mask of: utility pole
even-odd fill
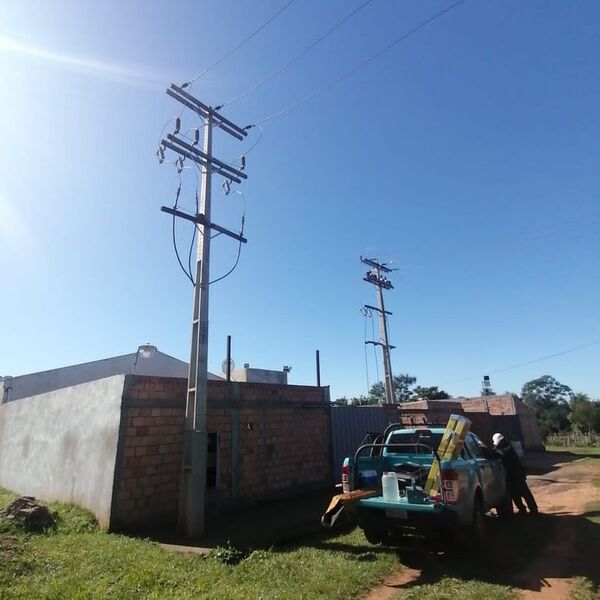
[[[390,350],[396,347],[389,345],[388,337],[387,316],[393,314],[385,310],[383,294],[383,289],[389,290],[394,288],[391,282],[383,273],[389,273],[393,270],[376,259],[370,259],[361,257],[361,262],[371,268],[363,278],[363,280],[374,285],[377,289],[377,293],[378,307],[367,305],[363,306],[367,310],[375,311],[379,314],[380,320],[380,341],[366,341],[367,344],[379,345],[382,349],[384,369],[384,381],[386,404],[392,404],[396,403],[391,365]]]
[[[179,135],[180,119],[176,120],[175,131],[160,142],[159,155],[168,149],[180,155],[180,165],[187,159],[201,166],[200,201],[196,215],[163,206],[162,211],[193,222],[198,229],[191,347],[188,382],[182,475],[179,511],[179,530],[185,537],[194,538],[204,536],[208,439],[207,424],[207,379],[210,251],[211,231],[213,229],[243,243],[247,241],[244,237],[211,222],[211,181],[213,172],[222,175],[227,180],[239,183],[248,176],[240,170],[213,157],[212,152],[213,126],[218,127],[241,141],[248,133],[219,114],[216,109],[206,105],[173,83],[166,93],[198,115],[204,122],[204,134],[202,150],[198,148],[199,132],[191,144]]]

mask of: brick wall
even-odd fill
[[[524,449],[533,450],[543,449],[543,445],[538,423],[533,411],[520,400],[514,398],[510,393],[501,395],[490,396],[485,399],[477,397],[461,400],[463,406],[467,415],[472,411],[485,411],[486,407],[492,417],[493,429],[503,434],[513,441],[521,441]]]
[[[510,394],[504,394],[502,395],[494,395],[485,397],[475,397],[460,399],[461,404],[466,412],[488,412],[492,415],[512,415],[516,414],[513,398]]]
[[[471,422],[471,431],[477,435],[485,444],[491,447],[492,443],[492,437],[494,432],[492,416],[486,412],[469,412],[465,411],[465,415]]]
[[[208,514],[229,510],[237,506],[326,486],[331,484],[330,437],[327,388],[209,381],[208,431],[218,434],[215,486],[207,492]],[[112,528],[140,527],[160,522],[174,522],[177,514],[182,462],[185,413],[186,381],[180,379],[131,376],[127,381],[124,395],[120,438],[111,523]]]
[[[428,400],[421,400],[417,401],[407,402],[398,405],[399,409],[398,421],[408,426],[430,424],[445,426],[448,421],[451,414],[464,414],[460,402],[454,401],[436,400],[432,401]]]
[[[144,521],[156,516],[170,514],[177,501],[180,482],[183,440],[184,407],[174,408],[163,408],[140,407],[128,408],[125,414],[126,422],[124,445],[122,452],[117,505],[118,520],[122,522]]]

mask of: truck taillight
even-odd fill
[[[448,504],[457,504],[459,501],[459,493],[460,489],[459,486],[458,473],[453,469],[441,469],[441,480],[444,493],[445,499]]]
[[[350,484],[349,479],[350,469],[348,464],[343,464],[342,467],[342,489],[344,493],[349,493],[350,491]]]

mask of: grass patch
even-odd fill
[[[546,446],[546,450],[550,452],[567,452],[580,455],[591,456],[596,456],[600,458],[600,447],[596,446]]]
[[[583,447],[573,446],[546,446],[546,451],[548,452],[561,454],[572,454],[593,459],[600,459],[600,447],[582,446]]]
[[[476,581],[465,581],[453,578],[444,578],[434,585],[424,585],[415,587],[402,592],[394,596],[393,600],[480,600],[484,598],[487,600],[517,600],[519,596],[515,591],[508,587]]]
[[[90,513],[75,507],[57,504],[50,505],[59,515],[57,528],[43,533],[30,533],[16,527],[13,522],[0,519],[0,598],[92,599],[107,597],[116,597],[123,600],[144,598],[149,599],[254,599],[324,598],[340,600],[358,595],[401,566],[394,548],[374,547],[367,543],[360,530],[332,537],[308,538],[292,545],[238,554],[234,548],[217,549],[207,557],[171,553],[154,542],[107,533],[99,529]],[[15,498],[14,494],[0,490],[0,511]]]
[[[584,577],[577,577],[572,580],[571,593],[571,600],[597,600],[600,596],[600,589],[596,586],[588,579]]]

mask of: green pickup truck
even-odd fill
[[[376,490],[376,495],[358,500],[350,510],[370,543],[380,543],[402,535],[416,535],[428,538],[440,537],[474,546],[481,545],[485,538],[484,514],[494,507],[502,518],[512,514],[512,506],[507,491],[505,470],[502,462],[474,433],[468,432],[461,455],[454,460],[440,462],[439,491],[434,495],[428,494],[423,489],[444,433],[444,427],[419,427],[407,428],[400,424],[393,424],[381,435],[372,434],[357,450],[354,457],[345,459],[342,468],[342,485],[344,493],[362,489]],[[383,475],[389,483],[390,473],[395,474],[399,492],[392,499],[384,497],[382,482]]]

